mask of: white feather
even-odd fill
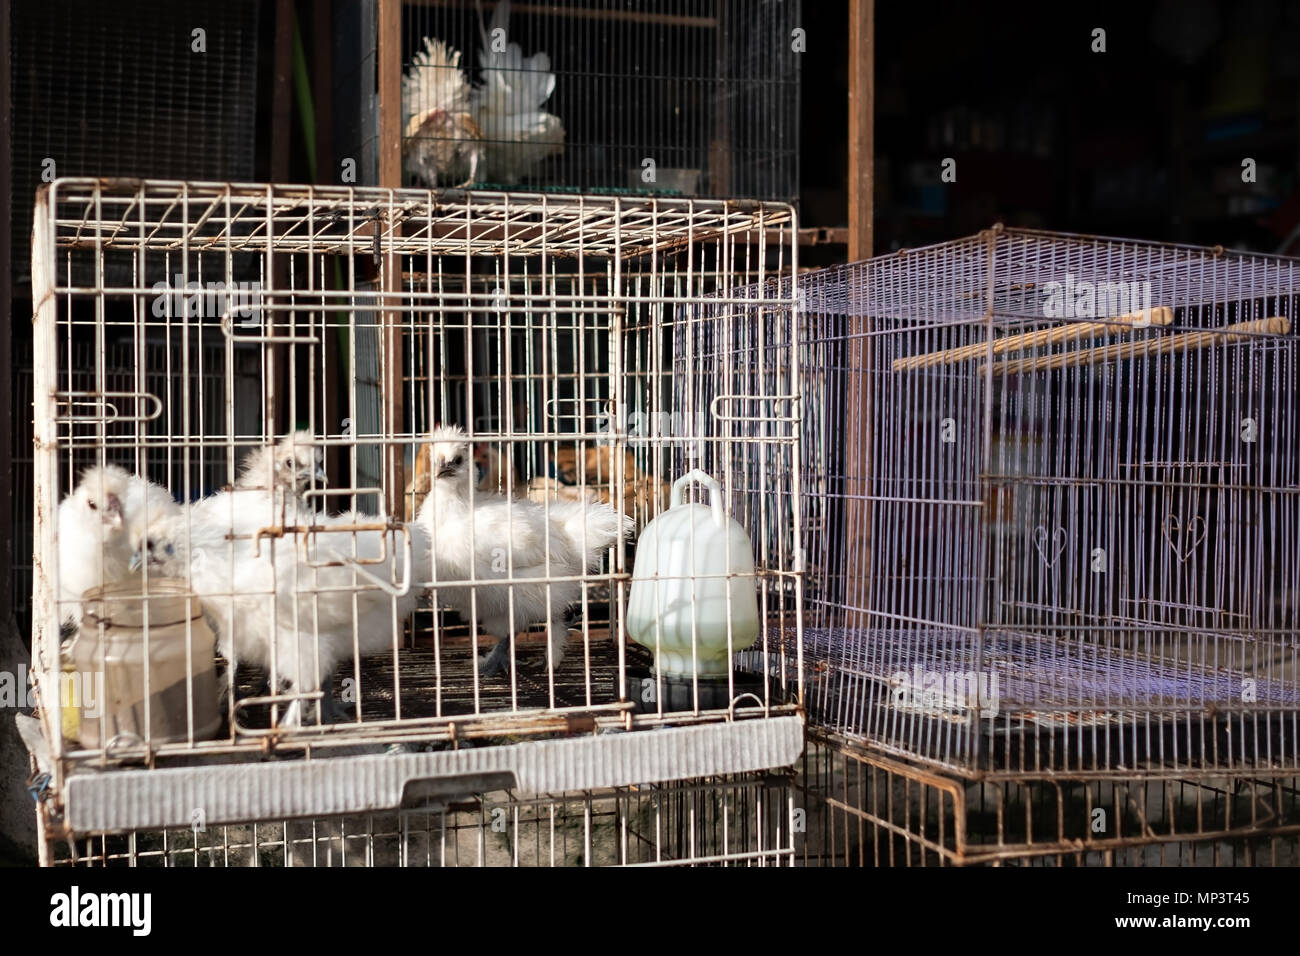
[[[406,171],[432,187],[448,182],[468,186],[477,179],[482,155],[481,134],[472,114],[470,85],[460,67],[461,54],[439,40],[424,38],[424,49],[416,53],[402,80],[403,139],[403,161]]]
[[[490,27],[486,31],[480,26],[482,46],[480,50],[481,83],[472,93],[473,113],[482,135],[484,148],[485,180],[506,184],[516,183],[547,157],[564,152],[565,132],[561,119],[541,108],[554,92],[556,81],[548,54],[540,51],[525,59],[518,43],[500,41],[508,35],[509,0],[502,0],[496,5]]]
[[[556,667],[562,660],[567,635],[563,613],[581,597],[581,581],[549,579],[576,578],[599,566],[606,550],[628,531],[630,522],[607,505],[590,501],[540,503],[471,490],[469,444],[464,432],[456,428],[438,428],[431,437],[430,463],[431,486],[417,519],[430,533],[437,599],[455,609],[466,621],[474,620],[500,641],[483,666],[490,674],[508,664],[509,637],[537,623],[547,624],[549,661]],[[511,578],[528,583],[491,583]],[[474,587],[464,585],[469,581],[488,582]]]
[[[350,526],[383,524],[382,518],[356,511],[332,516],[315,514],[314,523],[322,528],[301,537],[296,561],[277,570],[278,669],[295,688],[305,692],[328,690],[330,678],[341,663],[354,658],[392,652],[405,619],[415,610],[423,593],[423,582],[429,578],[429,539],[423,527],[409,524],[403,528],[356,530]],[[285,721],[291,725],[299,718],[294,712]]]
[[[57,516],[58,568],[58,596],[62,603],[61,616],[63,621],[80,621],[81,599],[86,589],[119,582],[130,574],[132,529],[143,526],[155,518],[178,512],[180,508],[166,489],[115,465],[87,468],[74,491],[60,503]]]

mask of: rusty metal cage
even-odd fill
[[[810,739],[797,780],[796,817],[799,827],[796,866],[1066,866],[1295,866],[1300,864],[1300,776],[1198,776],[1191,779],[1145,773],[1122,775],[1059,774],[974,781],[878,752],[841,736],[817,734]]]
[[[796,272],[795,212],[787,205],[750,202],[65,179],[40,193],[33,259],[36,294],[33,663],[44,735],[32,753],[49,782],[41,812],[55,833],[99,833],[187,826],[198,788],[210,824],[396,810],[406,781],[492,771],[520,794],[603,789],[790,765],[801,747],[797,662],[801,593],[798,376],[793,300],[728,290]],[[667,690],[648,650],[625,639],[628,588],[641,528],[668,505],[669,484],[694,468],[717,477],[729,512],[751,533],[761,627],[753,649],[770,681],[744,671]],[[124,610],[115,624],[138,617],[145,658],[111,724],[86,724],[85,675],[106,674],[107,608],[65,591],[60,498],[84,486],[92,508],[102,487],[82,477],[87,465],[121,465],[123,527],[86,549]],[[446,527],[421,510],[443,478],[427,468],[444,447],[470,509],[493,506],[497,525]],[[309,465],[287,485],[241,476],[240,461],[272,450]],[[505,740],[502,746],[382,757],[384,747]],[[504,555],[501,566],[450,561],[475,536]],[[205,724],[211,654],[190,641],[215,634],[217,714]],[[184,602],[177,645],[163,631],[157,600]],[[109,579],[109,548],[126,547],[142,570]],[[148,655],[186,644],[179,678]],[[564,506],[587,513],[579,531],[558,524]],[[431,445],[434,426],[455,426],[460,438]],[[483,607],[490,597],[507,626],[490,629]],[[599,539],[591,513],[624,530]],[[527,565],[523,542],[540,541],[541,564]],[[259,804],[250,815],[245,791],[255,776]],[[109,357],[127,356],[126,376]],[[311,788],[298,777],[316,765]]]
[[[810,718],[816,725],[889,754],[957,772],[1013,778],[1042,772],[1287,777],[1300,766],[1300,643],[1300,453],[1300,375],[1294,319],[1300,276],[1296,260],[1213,249],[996,228],[980,235],[801,277],[805,464],[805,527],[809,569],[805,643]]]
[[[332,867],[586,866],[790,866],[794,858],[792,775],[786,773],[739,775],[576,793],[523,796],[507,791],[458,794],[416,804],[388,813],[209,826],[199,813],[188,828],[79,836],[56,842],[51,851],[55,866],[231,867],[254,866]]]

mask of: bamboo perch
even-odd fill
[[[1001,361],[993,364],[993,374],[1004,375],[1058,369],[1068,366],[1100,364],[1123,359],[1144,358],[1173,352],[1193,350],[1247,338],[1254,334],[1284,335],[1290,331],[1291,323],[1286,317],[1273,317],[1265,319],[1247,321],[1212,330],[1183,333],[1148,339],[1123,342],[1101,347]]]
[[[995,340],[992,347],[994,355],[1083,338],[1094,338],[1118,331],[1121,326],[1140,327],[1147,317],[1147,310],[1125,314],[1103,322],[1084,322],[1067,324],[1003,337]],[[988,355],[988,343],[986,341],[940,351],[893,360],[892,367],[894,371],[912,370],[977,359]],[[1173,321],[1173,309],[1162,306],[1150,308],[1150,325],[1167,326]]]

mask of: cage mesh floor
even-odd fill
[[[362,659],[360,670],[360,702],[363,722],[397,719],[395,688],[400,688],[401,719],[444,717],[548,708],[576,708],[619,701],[619,645],[606,634],[593,634],[587,646],[577,635],[571,638],[565,657],[555,674],[553,699],[550,678],[545,666],[545,645],[541,635],[524,635],[517,639],[517,667],[514,677],[499,675],[488,677],[479,674],[476,701],[474,664],[468,635],[447,634],[437,655],[426,643],[401,649],[396,669],[390,656]],[[265,673],[255,668],[241,667],[236,678],[238,698],[265,694]],[[352,720],[356,713],[347,693],[353,673],[349,663],[335,673],[331,692]],[[269,707],[255,707],[240,717],[240,724],[259,729],[269,727]],[[624,653],[627,668],[647,667],[652,658],[649,652],[630,642]],[[478,653],[482,655],[492,644],[480,642]]]
[[[984,650],[985,687],[993,689],[998,713],[1014,713],[1041,724],[1107,722],[1135,711],[1241,709],[1247,681],[1253,698],[1249,707],[1260,710],[1300,707],[1300,695],[1293,683],[1255,675],[1241,669],[1211,666],[1188,656],[1185,646],[1161,660],[1113,646],[1002,631],[988,634]],[[896,691],[900,683],[931,675],[945,676],[973,672],[977,658],[976,638],[967,632],[934,629],[917,631],[809,629],[804,631],[805,655],[817,679],[823,683],[831,672],[841,676],[841,694],[866,697],[872,685]],[[934,715],[951,712],[951,708],[931,708]]]

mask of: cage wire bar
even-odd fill
[[[1241,776],[1230,774],[1177,778],[1147,773],[1026,775],[978,780],[937,772],[933,766],[892,756],[845,736],[814,731],[798,770],[795,802],[803,817],[795,858],[796,865],[893,867],[914,866],[1116,866],[1295,866],[1300,860],[1300,781],[1296,774]]]
[[[794,860],[794,786],[790,774],[747,774],[595,791],[527,796],[507,791],[492,791],[385,813],[148,831],[75,837],[55,846],[55,866],[228,867],[259,866],[327,867],[588,866],[789,866]]]
[[[412,778],[471,778],[495,772],[526,793],[562,793],[790,766],[802,746],[797,635],[801,626],[800,443],[795,302],[780,291],[797,268],[794,209],[781,203],[79,179],[57,181],[39,195],[35,229],[34,660],[44,738],[34,758],[53,783],[42,812],[50,835],[185,827],[198,791],[210,824],[394,809]],[[89,464],[114,463],[167,489],[176,502],[223,501],[217,560],[263,562],[264,577],[213,587],[192,556],[129,580],[127,604],[174,592],[198,602],[211,628],[238,636],[255,611],[278,623],[265,661],[235,645],[218,671],[220,727],[213,737],[197,726],[197,658],[174,690],[184,705],[178,733],[159,734],[149,710],[161,706],[145,666],[137,731],[87,744],[69,723],[60,623],[76,619],[77,604],[59,596],[58,504]],[[711,697],[695,689],[682,710],[643,690],[658,681],[650,651],[623,638],[626,595],[640,529],[667,506],[670,482],[699,466],[720,480],[731,512],[751,533],[762,622],[757,642]],[[630,532],[600,552],[597,568],[439,572],[448,545],[419,510],[431,487],[419,480],[431,428],[463,425],[475,462],[466,494],[516,514],[581,500],[624,516]],[[483,596],[540,587],[571,633],[562,663],[550,666],[544,622],[514,616],[507,675],[488,675],[480,657],[497,639],[443,598],[460,584]],[[277,410],[300,430],[289,451],[338,453],[327,480],[233,516],[240,459],[273,443]],[[252,765],[266,751],[328,765],[304,793],[297,759]],[[343,628],[338,670],[314,678],[314,663]],[[188,508],[176,548],[187,555],[201,508]],[[132,375],[109,374],[109,355],[130,355]],[[510,518],[499,542],[513,555],[520,526]],[[343,717],[326,720],[325,698],[343,702]],[[260,795],[254,817],[242,795],[251,786]],[[104,628],[83,618],[80,641]],[[550,551],[556,530],[548,518],[541,532]],[[757,282],[767,293],[729,292]],[[149,547],[159,527],[146,514]],[[155,647],[146,615],[142,643]]]
[[[794,201],[798,194],[800,51],[794,38],[801,23],[800,0],[654,0],[630,6],[606,0],[579,0],[561,5],[408,1],[403,4],[402,32],[404,184],[424,187],[463,185],[626,194],[726,197]]]
[[[805,537],[809,570],[804,652],[810,722],[823,730],[929,767],[992,778],[1063,772],[1285,778],[1297,770],[1300,483],[1295,260],[1206,248],[998,228],[971,237],[801,276]]]

